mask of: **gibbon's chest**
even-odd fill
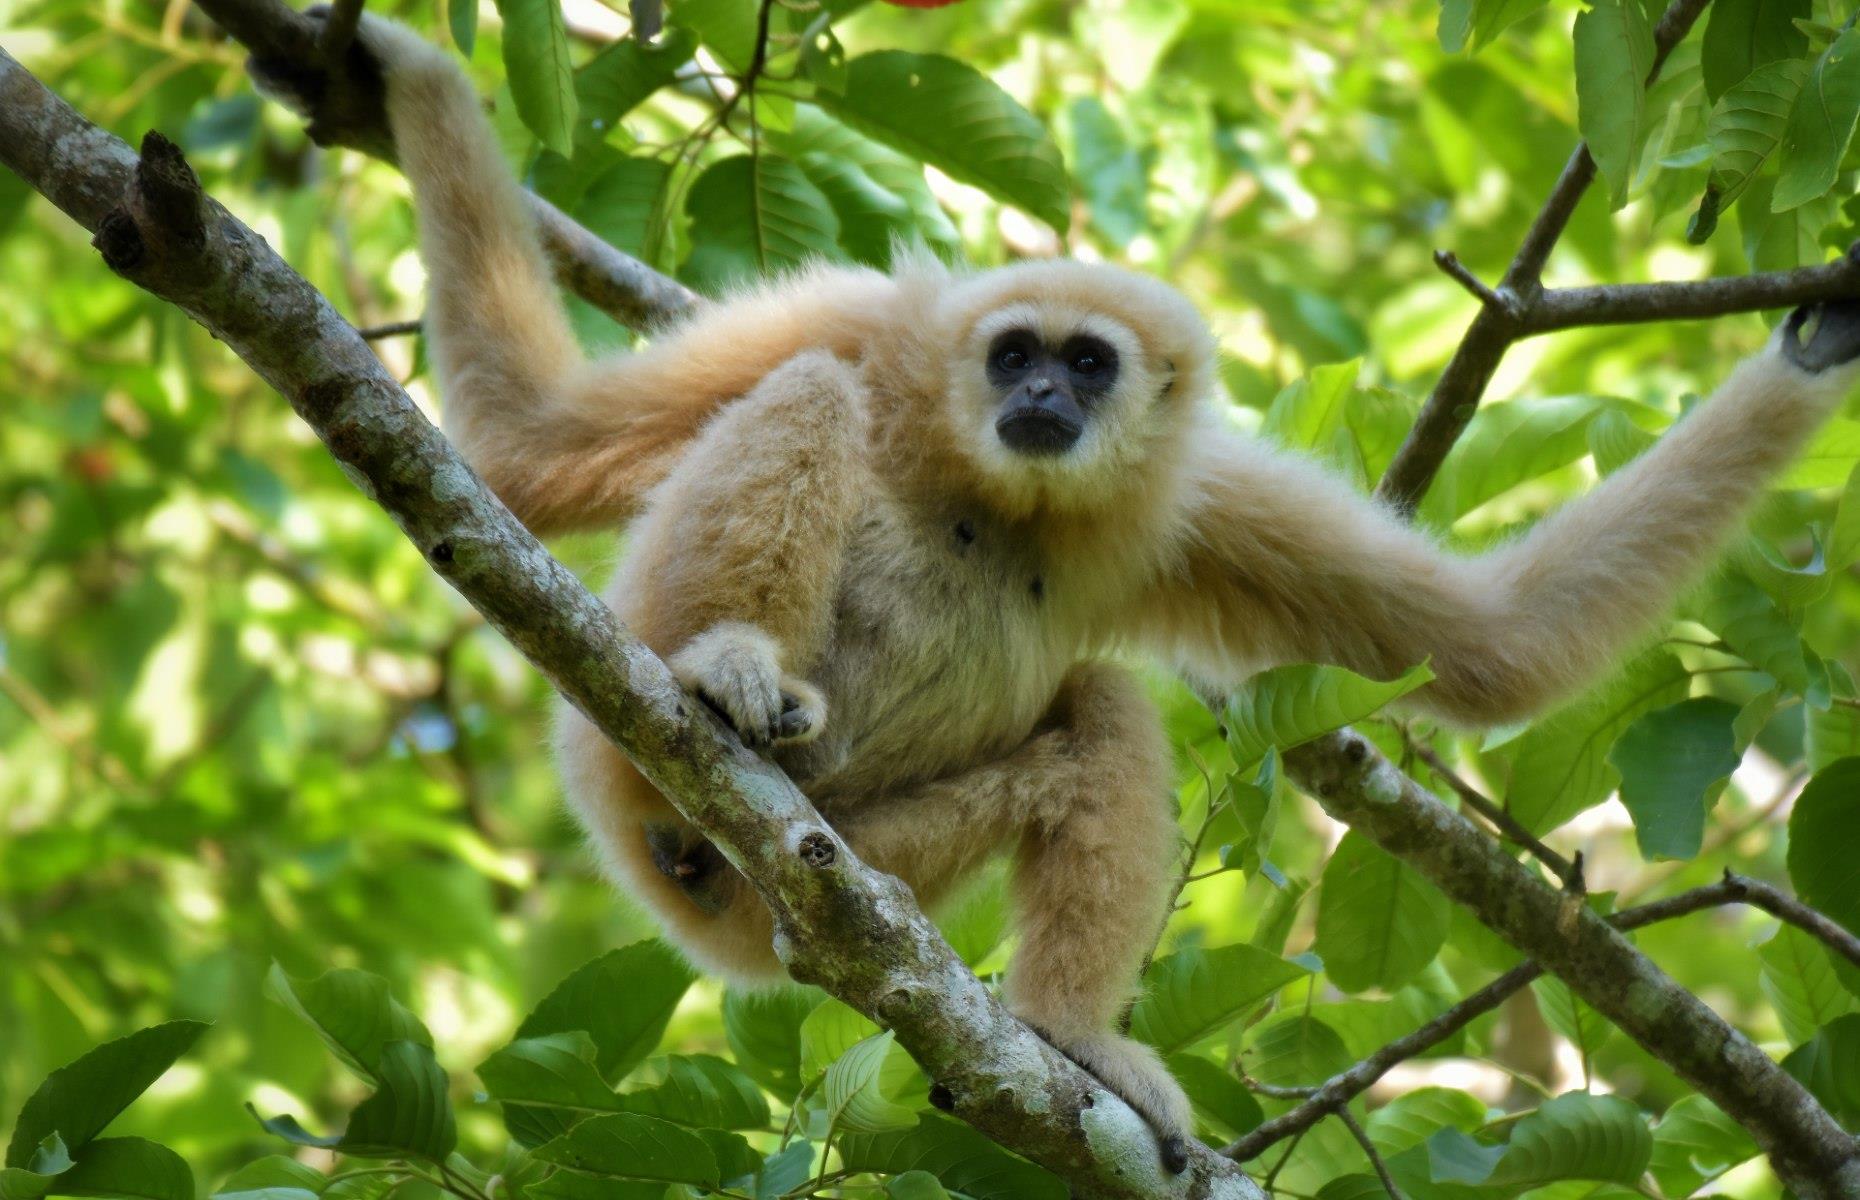
[[[816,799],[873,795],[939,777],[1001,756],[1024,740],[1047,707],[1065,671],[1078,655],[1079,638],[1037,544],[982,514],[949,509],[927,512],[887,499],[869,510],[849,540],[827,650],[811,676],[829,698],[826,730],[819,742],[782,753],[781,761]]]

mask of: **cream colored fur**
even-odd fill
[[[1187,1102],[1154,1055],[1115,1032],[1159,927],[1177,851],[1166,745],[1140,685],[1096,655],[1141,645],[1211,682],[1231,684],[1271,664],[1315,659],[1385,676],[1430,658],[1437,677],[1422,702],[1458,722],[1508,721],[1564,697],[1621,653],[1709,563],[1747,505],[1835,403],[1847,379],[1805,375],[1771,349],[1753,359],[1649,453],[1513,545],[1480,559],[1457,559],[1314,464],[1232,431],[1212,402],[1212,342],[1196,311],[1164,284],[1109,267],[1043,261],[970,276],[909,256],[893,274],[821,267],[724,302],[630,356],[586,364],[573,343],[478,100],[450,60],[405,31],[370,19],[362,36],[386,67],[391,124],[416,198],[432,293],[427,323],[453,437],[496,491],[539,532],[634,522],[631,553],[607,597],[631,628],[794,777],[868,862],[902,877],[930,904],[994,852],[1013,853],[1019,945],[1006,990],[1017,1011],[1173,1135],[1187,1131]],[[639,774],[584,720],[564,708],[558,741],[567,791],[613,874],[700,966],[741,980],[776,976],[768,910]],[[1119,382],[1072,451],[1040,460],[1011,453],[993,433],[998,396],[982,369],[989,338],[1017,326],[1054,340],[1090,330],[1119,351]],[[783,691],[800,704],[801,728],[783,727]]]

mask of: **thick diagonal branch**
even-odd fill
[[[560,282],[583,299],[628,326],[643,330],[663,325],[701,301],[689,289],[618,250],[536,194],[526,191],[525,197]],[[196,0],[200,8],[257,58],[308,68],[322,68],[327,47],[316,23],[278,0]],[[391,160],[392,145],[378,91],[343,77],[338,62],[331,84],[340,97],[338,118],[326,123],[319,135]],[[361,6],[338,6],[338,14]]]
[[[140,159],[125,143],[90,125],[0,49],[0,160],[88,229],[113,270],[189,313],[288,398],[362,488],[394,518],[431,564],[638,766],[756,885],[777,917],[779,950],[790,969],[894,1030],[958,1116],[1065,1177],[1081,1196],[1260,1199],[1259,1191],[1232,1162],[1196,1146],[1181,1175],[1163,1174],[1151,1132],[1136,1113],[1013,1018],[963,965],[898,881],[861,863],[785,776],[736,742],[702,705],[692,704],[664,666],[506,510],[384,370],[355,330],[253,232],[204,195],[172,144],[151,134]]]
[[[1804,1200],[1860,1196],[1860,1146],[1797,1081],[1691,992],[1663,972],[1579,897],[1558,890],[1505,853],[1498,843],[1408,778],[1357,734],[1345,730],[1285,752],[1285,767],[1294,780],[1335,816],[1408,864],[1520,951],[1567,984],[1571,990],[1752,1133],[1781,1178]],[[1757,899],[1747,888],[1737,899]]]

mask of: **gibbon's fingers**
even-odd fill
[[[1790,316],[1780,332],[1779,344],[1788,360],[1810,374],[1818,374],[1830,368],[1847,364],[1860,357],[1860,300],[1842,300],[1798,308]],[[1807,341],[1803,341],[1803,330],[1807,330]]]

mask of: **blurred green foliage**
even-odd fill
[[[20,1113],[0,1196],[110,1190],[133,1175],[151,1197],[294,1188],[341,1199],[425,1189],[580,1197],[600,1173],[645,1176],[599,1195],[781,1194],[1043,1196],[1057,1183],[926,1107],[925,1081],[886,1036],[818,993],[734,994],[690,975],[600,881],[555,801],[543,683],[437,579],[287,410],[199,328],[108,274],[72,224],[0,175],[0,872],[0,1113]],[[1693,278],[1817,262],[1856,239],[1851,139],[1860,92],[1847,4],[1722,0],[1643,90],[1654,5],[1533,0],[974,0],[929,12],[847,2],[776,8],[756,90],[730,101],[756,56],[755,0],[673,0],[656,49],[626,40],[622,15],[591,0],[378,4],[466,48],[517,171],[612,242],[705,289],[817,254],[883,263],[900,235],[982,263],[1063,251],[1157,271],[1203,304],[1223,345],[1223,384],[1245,418],[1371,486],[1472,314],[1474,302],[1429,262],[1436,246],[1496,279],[1582,131],[1603,168],[1549,267],[1549,283]],[[1442,796],[1417,747],[1429,747],[1564,852],[1585,852],[1591,888],[1621,904],[1737,870],[1794,883],[1839,920],[1860,921],[1848,852],[1860,842],[1859,624],[1860,422],[1838,420],[1767,502],[1727,569],[1687,602],[1671,636],[1580,702],[1529,727],[1470,737],[1383,715],[1360,726]],[[1239,1083],[1310,1084],[1430,1018],[1516,958],[1405,868],[1289,792],[1268,749],[1369,714],[1405,688],[1291,667],[1256,680],[1220,726],[1178,683],[1156,679],[1181,756],[1183,823],[1196,863],[1132,1027],[1167,1053],[1217,1143],[1287,1106]],[[1745,1135],[1550,979],[1357,1104],[1410,1196],[1779,1195]],[[290,116],[252,96],[237,48],[181,0],[0,0],[0,42],[93,120],[128,138],[155,127],[178,139],[209,187],[363,326],[417,316],[422,287],[403,182],[387,166],[310,147]],[[1752,314],[1702,324],[1573,331],[1515,346],[1420,517],[1468,550],[1506,536],[1628,459],[1766,334]],[[1639,944],[1855,1121],[1860,979],[1805,935],[1732,909],[1642,931]],[[1357,1143],[1333,1121],[1267,1156],[1284,1195],[1379,1195]],[[953,944],[987,976],[1007,962],[999,879],[987,879],[944,918]],[[421,402],[432,400],[417,337],[378,343]],[[580,537],[555,549],[590,577],[608,569],[611,540]],[[589,345],[621,345],[628,335],[576,302]],[[1786,848],[1791,797],[1818,770],[1795,815],[1813,837]]]

